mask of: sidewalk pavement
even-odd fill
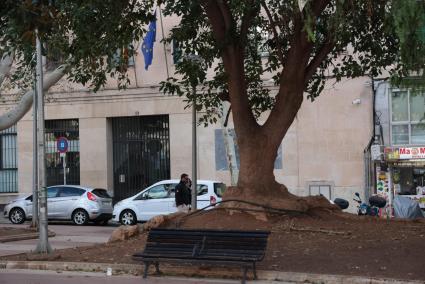
[[[49,225],[49,230],[56,234],[49,237],[49,243],[53,249],[58,249],[71,248],[85,246],[90,246],[96,244],[107,242],[111,234],[115,227],[93,226],[87,226],[81,227],[69,225]],[[8,236],[9,239],[14,241],[0,242],[0,256],[4,256],[34,251],[38,243],[38,235],[33,233],[18,236]],[[29,223],[25,223],[21,225],[17,225],[0,223],[0,228],[9,227],[20,228],[18,227],[28,228]],[[7,237],[2,237],[2,241],[7,241]]]
[[[389,279],[381,279],[368,277],[339,275],[329,275],[309,273],[290,272],[259,270],[257,272],[259,280],[248,282],[253,283],[270,283],[270,281],[284,283],[316,283],[339,284],[414,284],[425,283],[422,281],[413,281]],[[52,261],[14,261],[0,260],[0,270],[5,269],[19,269],[42,270],[65,271],[101,272],[106,273],[107,269],[112,269],[113,275],[142,275],[143,264],[119,264],[97,263],[68,262]],[[49,226],[50,230],[58,232],[55,237],[50,238],[49,241],[53,248],[58,249],[92,245],[98,243],[105,243],[108,239],[114,227],[103,227],[95,226],[87,230],[87,228],[74,226],[55,225]],[[12,240],[6,243],[0,243],[0,256],[10,255],[20,253],[28,252],[35,249],[38,239],[32,239],[30,240]],[[167,266],[165,271],[167,276],[199,277],[205,277],[205,271],[200,273],[192,268],[184,268],[177,266]],[[241,273],[238,269],[233,272],[225,271],[219,267],[215,269],[207,271],[208,277],[240,279]],[[0,224],[0,227],[10,227],[11,225]],[[25,227],[28,225],[19,225]]]
[[[39,235],[39,232],[30,232],[26,233],[23,233],[15,235],[12,235],[0,237],[0,243],[10,242],[17,241],[33,239],[37,239]],[[55,236],[57,234],[53,233],[55,232],[49,231],[48,236],[50,238]]]
[[[423,284],[423,281],[413,281],[389,279],[380,279],[368,277],[339,275],[329,275],[308,273],[269,271],[257,270],[258,280],[252,280],[247,282],[252,283],[278,282],[283,283],[315,283],[338,284]],[[101,272],[106,274],[108,269],[112,271],[112,275],[141,275],[142,269],[142,265],[132,264],[115,264],[93,263],[58,262],[30,261],[0,261],[0,269],[23,269],[40,270],[63,271]],[[166,274],[161,274],[168,277],[173,276],[186,277],[190,278],[197,277],[205,277],[205,275],[195,274],[191,268],[182,269],[181,267],[167,267]],[[230,274],[224,274],[220,268],[208,271],[208,277],[219,278],[227,278],[238,279],[239,272]]]

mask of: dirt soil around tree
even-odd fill
[[[258,269],[297,272],[367,276],[371,277],[420,280],[425,280],[425,223],[424,219],[415,221],[388,220],[364,216],[356,216],[340,212],[318,211],[296,216],[280,215],[267,215],[267,218],[256,218],[251,214],[240,211],[232,211],[218,208],[192,215],[175,215],[162,224],[161,227],[176,228],[197,228],[251,230],[271,230],[266,254],[264,260],[258,264]],[[139,263],[131,259],[133,254],[143,249],[147,233],[145,232],[132,239],[88,247],[70,249],[56,250],[50,259],[58,261],[133,264]],[[34,255],[29,254],[1,257],[2,260],[35,260]]]

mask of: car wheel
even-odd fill
[[[14,224],[20,224],[24,223],[25,219],[25,215],[24,211],[20,208],[14,208],[10,211],[9,216],[9,220]]]
[[[72,215],[72,220],[74,224],[79,225],[84,225],[88,223],[89,219],[88,213],[85,210],[81,209],[76,209]]]
[[[132,225],[136,224],[137,220],[135,213],[131,210],[124,210],[120,215],[120,216],[119,220],[122,225]]]

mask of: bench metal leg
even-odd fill
[[[241,283],[244,284],[246,283],[246,279],[248,267],[246,266],[244,266],[243,269],[243,277]]]
[[[253,270],[254,280],[257,280],[256,265],[254,261],[253,263]]]
[[[159,269],[159,262],[155,262],[156,275],[157,274],[161,274],[160,270]]]
[[[152,262],[146,261],[144,263],[145,267],[144,271],[143,278],[147,278],[147,275],[149,267],[151,263]]]

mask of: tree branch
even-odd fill
[[[329,51],[326,50],[332,49],[334,45],[333,40],[324,41],[326,44],[319,50],[315,58],[309,63],[313,49],[314,42],[310,41],[305,27],[305,23],[306,14],[298,12],[293,17],[293,34],[290,43],[290,47],[287,54],[283,71],[281,75],[280,86],[278,94],[276,97],[276,104],[264,126],[270,133],[276,130],[275,126],[280,125],[278,138],[283,137],[295,118],[298,111],[301,106],[303,99],[303,92],[305,84],[306,72],[307,67],[309,74],[315,70],[315,66],[320,64]],[[318,18],[323,12],[331,0],[316,0],[311,2],[310,10],[315,18],[313,20],[314,25],[312,30],[316,30],[316,23]],[[330,32],[327,34],[331,35],[334,34]],[[303,12],[307,13],[306,8]]]
[[[311,1],[312,5],[311,10],[312,8],[313,13],[316,18],[320,16],[320,15],[324,10],[326,7],[331,1],[332,0],[314,0],[316,1]]]
[[[274,35],[274,37],[276,40],[276,48],[279,59],[279,60],[283,66],[284,64],[284,59],[283,50],[281,45],[279,41],[279,38],[277,30],[277,25],[275,21],[273,19],[270,11],[265,1],[261,1],[261,4],[267,15],[271,26],[271,29]]]
[[[228,30],[232,27],[233,23],[233,19],[231,14],[230,9],[228,5],[226,0],[215,0],[221,12],[225,24],[226,30]]]
[[[308,63],[309,55],[305,52],[312,49],[314,43],[310,41],[307,33],[304,27],[306,22],[304,20],[305,16],[303,13],[299,13],[296,17],[295,25],[295,30],[294,37],[299,39],[298,44],[300,45],[296,47],[297,50],[302,47],[304,55],[308,56],[307,58],[303,58],[306,64]],[[317,20],[326,7],[330,2],[330,0],[317,0],[308,2],[311,3],[311,10],[314,16],[313,23],[313,30],[315,30]],[[302,11],[306,11],[305,9]]]
[[[249,104],[244,72],[244,51],[243,46],[226,41],[226,37],[235,26],[232,14],[226,0],[203,0],[202,4],[212,27],[213,34],[218,44],[226,44],[221,52],[224,68],[228,76],[229,96],[233,112],[237,112],[238,116],[234,116],[235,130],[242,136],[252,132],[257,125]]]
[[[305,72],[304,83],[308,83],[308,82],[314,74],[319,66],[335,46],[335,42],[332,36],[328,35],[323,44],[305,69]]]
[[[14,52],[10,53],[12,54],[7,54],[2,57],[0,63],[0,86],[1,86],[4,80],[8,75],[11,69],[12,64],[13,62]]]
[[[221,1],[213,0],[204,0],[201,5],[203,5],[206,12],[208,18],[211,24],[213,33],[215,38],[219,44],[225,42],[225,36],[227,32],[231,27],[232,23],[232,17],[230,13],[229,7]]]
[[[240,36],[241,40],[245,40],[248,33],[249,28],[251,25],[252,20],[254,17],[257,12],[258,14],[259,8],[259,6],[253,7],[251,6],[254,4],[251,0],[248,4],[250,8],[248,8],[248,11],[244,16],[242,20],[241,27]]]
[[[31,90],[26,92],[17,105],[11,110],[4,114],[0,116],[0,131],[6,129],[10,127],[16,123],[28,112],[32,105],[33,101],[34,92],[35,91]],[[52,72],[46,75],[43,81],[43,89],[45,92],[51,87],[59,81],[65,74],[67,66],[60,66]]]
[[[317,69],[323,61],[332,50],[335,46],[334,30],[329,28],[325,39],[322,45],[318,50],[314,57],[309,63],[305,69],[304,83],[307,84],[312,77],[315,73]],[[312,8],[314,14],[317,19],[324,10],[330,1],[328,0],[323,0],[319,1],[315,1]]]
[[[227,127],[229,118],[230,116],[230,114],[232,110],[231,106],[230,106],[227,112],[223,125],[225,127]]]

